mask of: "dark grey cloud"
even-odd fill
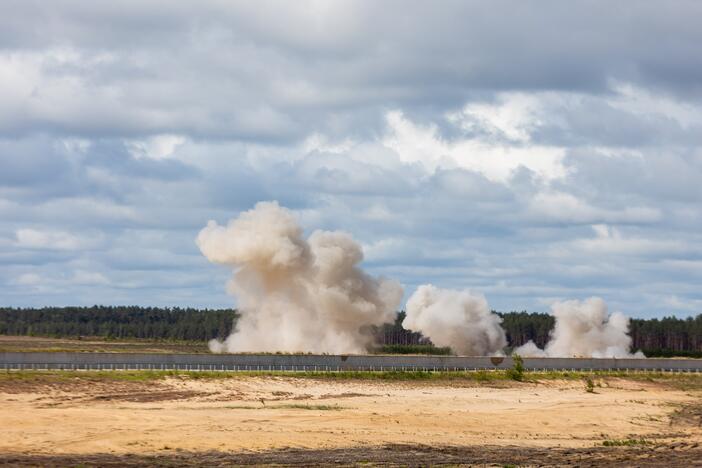
[[[481,2],[447,2],[440,6],[413,2],[340,2],[331,7],[315,3],[290,5],[280,2],[252,5],[211,2],[183,5],[160,2],[125,2],[118,7],[82,2],[54,2],[48,5],[31,2],[5,2],[7,13],[0,22],[3,67],[25,77],[25,82],[7,87],[19,101],[6,108],[14,117],[4,119],[3,131],[7,136],[40,131],[84,136],[141,136],[157,133],[187,134],[193,137],[264,141],[291,141],[318,129],[341,134],[367,134],[378,121],[372,117],[385,106],[434,112],[453,109],[475,96],[501,90],[552,90],[609,93],[614,79],[699,101],[702,60],[695,51],[702,38],[698,25],[701,7],[695,2],[659,3],[613,8],[607,2],[538,2],[494,2],[488,9]]]

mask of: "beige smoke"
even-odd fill
[[[437,346],[449,346],[456,354],[479,356],[500,354],[507,343],[505,333],[500,324],[502,320],[499,316],[491,312],[484,297],[467,291],[441,289],[431,285],[421,285],[407,302],[407,315],[402,324],[405,328],[420,332],[429,338]]]
[[[222,227],[212,220],[197,236],[197,246],[210,261],[230,266],[235,271],[228,285],[229,292],[236,296],[241,315],[233,332],[225,341],[211,340],[210,349],[215,352],[281,351],[296,352],[363,353],[372,338],[362,330],[363,326],[392,322],[402,297],[402,289],[398,282],[370,276],[357,267],[363,258],[362,248],[347,233],[339,232],[315,231],[307,240],[291,212],[274,202],[262,202]]]
[[[550,334],[550,339],[543,350],[539,348],[531,341],[513,351],[514,353],[526,357],[582,357],[607,358],[646,357],[640,352],[633,354],[629,351],[633,340],[628,334],[629,328],[629,318],[617,311],[609,315],[606,303],[601,298],[593,297],[581,302],[576,300],[553,303],[552,308],[552,313],[555,318],[555,325]]]

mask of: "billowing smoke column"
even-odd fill
[[[500,324],[502,320],[499,316],[491,312],[484,297],[467,291],[441,289],[431,285],[421,285],[407,302],[407,315],[402,324],[405,328],[420,332],[429,338],[436,346],[449,346],[456,354],[479,356],[501,354],[502,350],[507,344],[505,333]]]
[[[215,352],[270,351],[348,353],[363,353],[371,338],[361,330],[364,325],[378,325],[393,321],[402,297],[402,288],[397,282],[369,276],[357,266],[363,258],[362,248],[347,234],[342,232],[315,231],[307,240],[290,211],[273,202],[262,202],[229,223],[225,228],[212,221],[197,236],[197,246],[210,261],[230,266],[235,270],[227,289],[237,297],[241,316],[233,333],[223,342],[212,340],[209,348]]]
[[[606,358],[646,357],[640,352],[631,355],[630,350],[632,339],[628,336],[629,319],[619,312],[609,314],[605,303],[601,298],[593,297],[581,302],[576,300],[553,303],[552,312],[555,318],[555,325],[550,334],[550,339],[543,350],[539,348],[531,341],[516,349],[514,353],[526,357],[583,357]]]

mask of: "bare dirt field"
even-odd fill
[[[505,380],[481,381],[466,379],[408,381],[301,378],[277,375],[198,376],[189,374],[142,378],[137,374],[57,373],[3,373],[0,379],[0,464],[18,466],[225,466],[233,464],[352,465],[359,463],[413,465],[440,464],[590,465],[693,466],[702,462],[702,377],[656,378],[595,377],[594,393],[587,392],[583,378],[560,379],[531,377],[529,383]]]

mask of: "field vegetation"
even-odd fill
[[[105,371],[13,370],[0,372],[0,384],[8,384],[14,382],[27,382],[39,384],[47,384],[73,381],[96,382],[145,382],[169,379],[179,379],[185,381],[243,379],[254,377],[265,377],[303,379],[326,381],[361,381],[467,383],[513,382],[517,384],[538,384],[556,380],[565,381],[582,381],[586,389],[600,387],[609,379],[621,379],[645,383],[658,384],[684,391],[695,391],[702,390],[702,374],[690,374],[655,372],[635,372],[609,371],[580,372],[542,371],[537,372],[523,371],[520,378],[516,378],[514,369],[502,370],[454,371],[332,371],[328,372],[302,371],[298,372],[280,371],[155,371],[149,370]]]

